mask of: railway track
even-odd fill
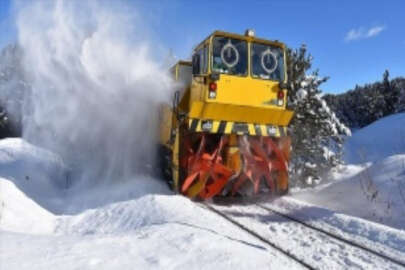
[[[212,206],[206,203],[202,203],[206,208],[220,216],[251,235],[255,238],[261,241],[282,253],[304,267],[308,269],[316,269],[289,251],[283,248],[263,237],[261,235],[250,229],[244,225],[238,222],[234,219],[226,215],[220,211],[219,211]]]
[[[277,215],[281,216],[289,220],[300,224],[306,227],[324,234],[339,241],[352,246],[363,250],[381,258],[387,261],[389,261],[405,268],[405,262],[389,256],[385,254],[381,253],[381,251],[377,251],[355,242],[332,233],[328,231],[321,228],[319,228],[311,224],[309,224],[297,218],[293,217],[290,216],[280,212],[280,211],[273,209],[267,206],[265,206],[258,204],[254,204],[259,207]]]
[[[394,258],[386,254],[350,240],[326,230],[315,226],[297,218],[281,212],[268,206],[262,205],[258,203],[249,206],[254,206],[260,209],[287,221],[295,224],[313,232],[323,239],[328,238],[328,241],[338,242],[343,250],[350,248],[354,250],[358,253],[360,250],[363,254],[367,253],[374,258],[378,258],[383,261],[386,266],[391,269],[389,265],[394,266],[393,269],[405,269],[405,262],[396,258]],[[276,241],[272,241],[271,237],[263,236],[262,232],[255,229],[245,223],[238,220],[238,215],[231,215],[209,203],[202,203],[202,206],[220,216],[247,233],[253,237],[268,245],[272,248],[277,250],[286,256],[290,258],[307,269],[316,269],[329,268],[311,263],[307,257],[298,254],[292,249],[284,246]],[[266,224],[262,223],[262,225],[270,225]]]

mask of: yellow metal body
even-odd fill
[[[195,52],[201,49],[207,50],[207,66],[205,74],[192,75],[192,63],[185,61],[179,61],[171,70],[173,77],[177,82],[181,83],[172,104],[162,104],[160,112],[160,143],[172,150],[173,168],[173,179],[177,186],[179,175],[178,169],[179,163],[179,145],[181,141],[179,127],[186,126],[190,132],[202,132],[226,134],[281,137],[286,135],[288,125],[294,113],[286,109],[287,97],[287,89],[280,89],[280,82],[266,79],[255,78],[251,76],[251,47],[253,43],[276,46],[282,49],[284,53],[284,64],[286,61],[285,46],[282,42],[261,39],[255,37],[240,35],[219,31],[215,31],[195,48]],[[213,38],[219,36],[247,41],[247,76],[220,74],[218,79],[212,79],[212,62]],[[209,84],[215,82],[217,86],[215,98],[209,98]],[[277,103],[280,90],[284,93],[282,103]],[[287,75],[284,67],[284,83],[287,83]],[[238,160],[228,161],[233,162],[235,167],[239,167]],[[208,122],[210,128],[204,129],[204,122]]]
[[[217,95],[215,99],[209,99],[209,87],[211,70],[212,62],[212,57],[208,57],[208,64],[207,73],[193,77],[189,95],[184,95],[185,100],[181,102],[187,111],[189,118],[196,119],[205,119],[221,121],[244,122],[258,124],[267,124],[286,127],[293,116],[293,112],[286,109],[286,104],[287,90],[279,88],[279,82],[251,77],[250,48],[253,42],[268,45],[278,46],[285,51],[285,45],[277,41],[272,41],[266,40],[218,31],[216,31],[196,47],[195,51],[207,47],[209,56],[212,52],[212,39],[217,36],[233,38],[246,41],[248,45],[248,74],[245,76],[237,76],[224,74],[220,74],[220,79],[216,81],[217,87]],[[273,103],[277,100],[277,94],[281,89],[284,93],[283,105],[279,106]],[[284,70],[285,83],[287,79],[286,70]]]

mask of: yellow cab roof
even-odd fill
[[[232,33],[216,30],[195,47],[194,51],[198,49],[203,45],[210,39],[215,36],[223,36],[247,41],[248,42],[255,42],[263,44],[276,46],[280,47],[284,49],[285,48],[285,44],[277,40],[268,40],[260,38],[249,36]]]

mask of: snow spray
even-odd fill
[[[145,173],[148,167],[153,169],[158,123],[158,103],[169,100],[173,83],[162,65],[162,50],[152,40],[135,8],[119,1],[33,1],[17,4],[16,11],[18,42],[23,50],[23,65],[32,89],[24,107],[23,137],[30,142],[51,150],[61,155],[73,173],[72,184],[94,185],[102,182],[126,180],[139,173]]]

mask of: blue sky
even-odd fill
[[[172,49],[175,55],[184,58],[190,57],[192,47],[216,29],[242,33],[247,28],[255,29],[256,35],[264,38],[281,40],[291,47],[296,48],[305,43],[314,58],[313,67],[320,69],[320,74],[332,77],[322,86],[325,92],[338,93],[352,88],[356,85],[380,80],[385,69],[389,69],[391,76],[405,76],[405,1],[400,0],[384,1],[343,0],[339,1],[292,0],[282,1],[259,0],[255,1],[217,0],[194,1],[190,0],[134,0],[129,2],[137,7],[153,33],[166,48]],[[15,34],[9,0],[0,0],[0,47],[15,40]]]
[[[0,0],[0,48],[5,47],[3,46],[15,40],[15,31],[12,22],[12,16],[10,10],[10,5],[9,0]]]

